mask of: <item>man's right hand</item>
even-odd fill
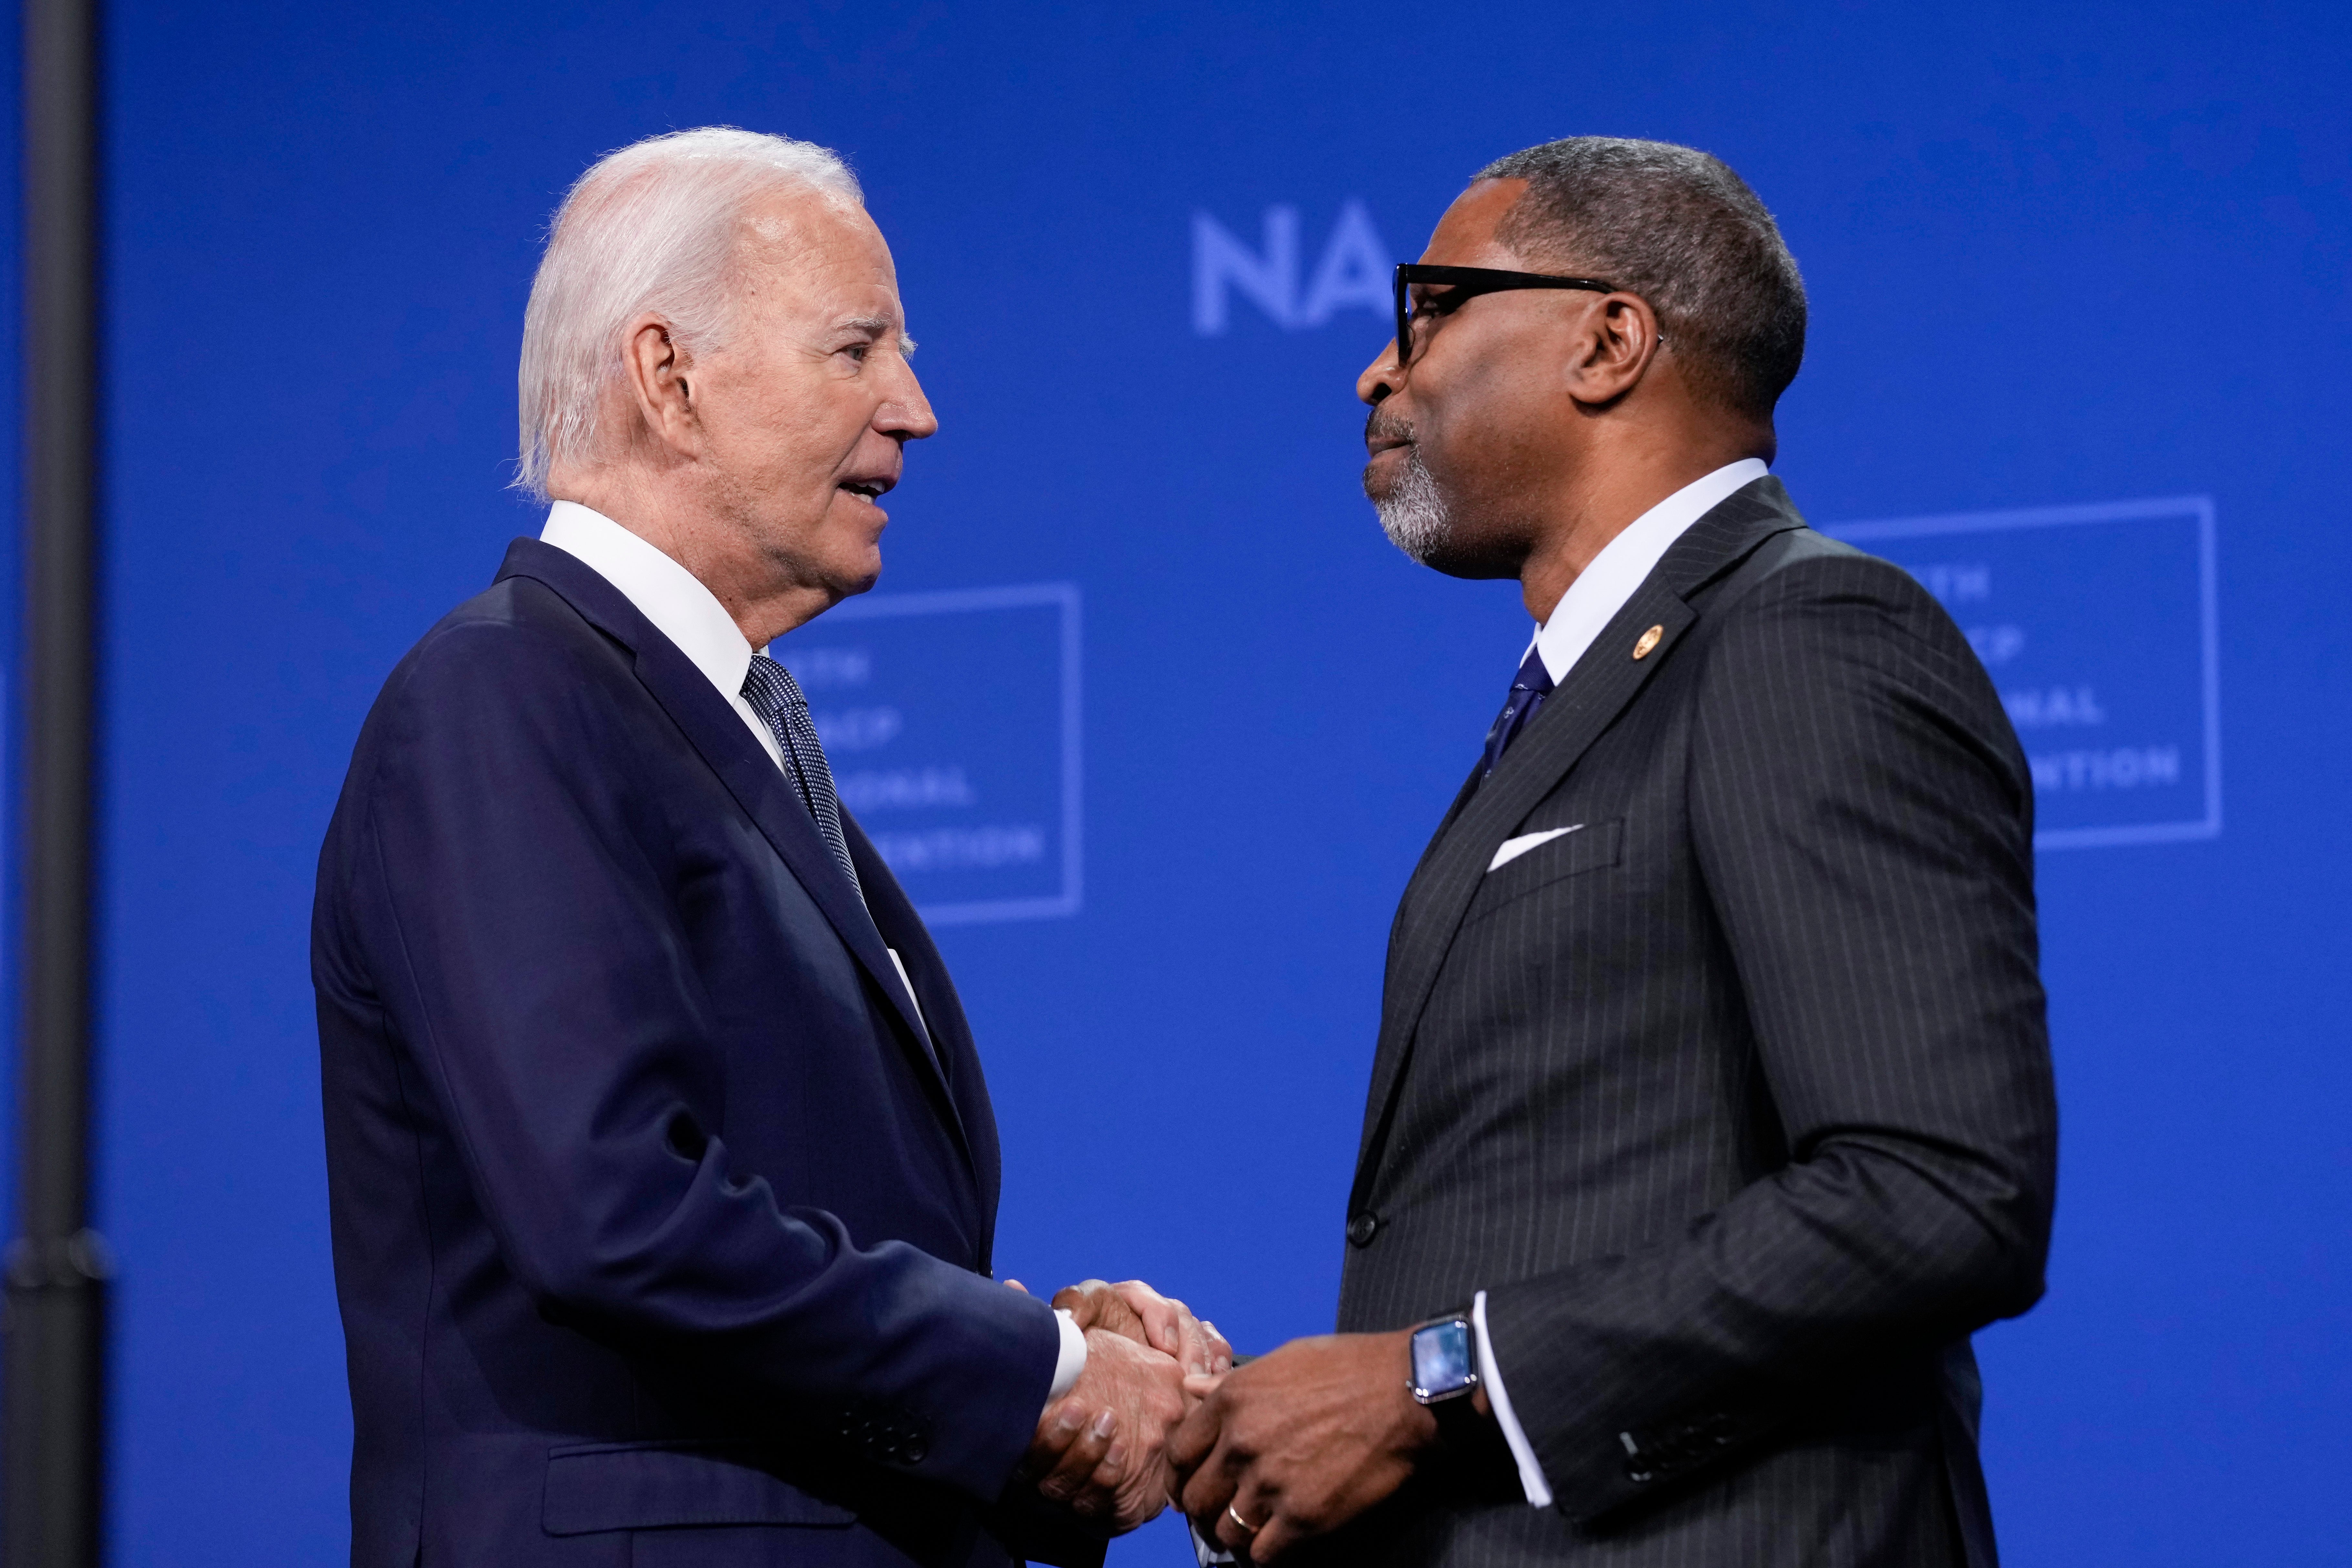
[[[1040,1493],[1123,1534],[1155,1517],[1171,1500],[1172,1476],[1166,1456],[1168,1435],[1187,1412],[1183,1367],[1172,1358],[1114,1331],[1088,1329],[1087,1365],[1072,1390],[1044,1411],[1027,1460]]]
[[[1062,1289],[1050,1300],[1054,1309],[1069,1310],[1080,1329],[1108,1329],[1175,1357],[1189,1373],[1216,1376],[1233,1369],[1233,1348],[1213,1324],[1198,1319],[1183,1301],[1165,1296],[1138,1279],[1115,1284],[1090,1279]]]

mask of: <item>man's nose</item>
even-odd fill
[[[1360,400],[1368,405],[1376,405],[1396,392],[1402,384],[1402,373],[1397,363],[1396,345],[1392,339],[1378,358],[1360,374],[1356,384],[1356,393]]]
[[[902,384],[894,389],[876,414],[876,427],[899,439],[920,439],[935,434],[940,424],[913,369],[901,359]]]

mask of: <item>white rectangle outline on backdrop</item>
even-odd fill
[[[917,906],[927,925],[946,925],[1067,917],[1078,912],[1082,900],[1080,590],[1074,583],[1047,583],[981,589],[924,592],[852,598],[833,608],[824,619],[835,622],[1055,605],[1060,611],[1063,889],[1057,896],[977,901]]]
[[[2053,508],[1956,514],[1831,525],[1822,532],[1852,542],[2061,525],[2176,518],[2193,518],[2198,531],[2205,773],[2205,815],[2196,820],[2037,831],[2034,842],[2038,850],[2210,839],[2219,837],[2222,826],[2215,508],[2210,496],[2186,497]]]

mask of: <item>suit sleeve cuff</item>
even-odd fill
[[[1475,1296],[1472,1316],[1477,1347],[1479,1373],[1496,1418],[1514,1458],[1528,1504],[1545,1509],[1553,1504],[1552,1493],[1532,1447],[1517,1417],[1493,1352],[1486,1328],[1486,1293],[1482,1289]]]
[[[1055,1309],[1055,1316],[1060,1334],[1060,1345],[1053,1379],[1046,1402],[1049,1405],[1067,1394],[1082,1375],[1087,1360],[1087,1346],[1084,1331],[1077,1327],[1070,1310]]]

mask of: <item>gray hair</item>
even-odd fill
[[[1808,307],[1801,278],[1769,212],[1735,171],[1706,153],[1666,142],[1580,136],[1554,142],[1501,158],[1479,171],[1476,179],[1522,179],[1529,184],[1498,227],[1496,237],[1520,254],[1599,276],[1649,301],[1696,395],[1750,417],[1766,421],[1801,363]]]
[[[575,182],[554,216],[527,308],[518,377],[520,456],[516,487],[544,501],[551,467],[605,458],[611,433],[600,428],[600,409],[622,370],[626,324],[649,310],[668,321],[673,340],[690,352],[722,341],[733,324],[730,274],[744,212],[757,198],[779,190],[814,187],[863,205],[859,184],[835,152],[807,142],[728,127],[708,127],[657,135],[606,154]]]
[[[1454,520],[1444,494],[1426,468],[1417,442],[1406,445],[1401,470],[1387,494],[1374,498],[1375,510],[1389,541],[1412,560],[1431,566],[1454,536]]]

